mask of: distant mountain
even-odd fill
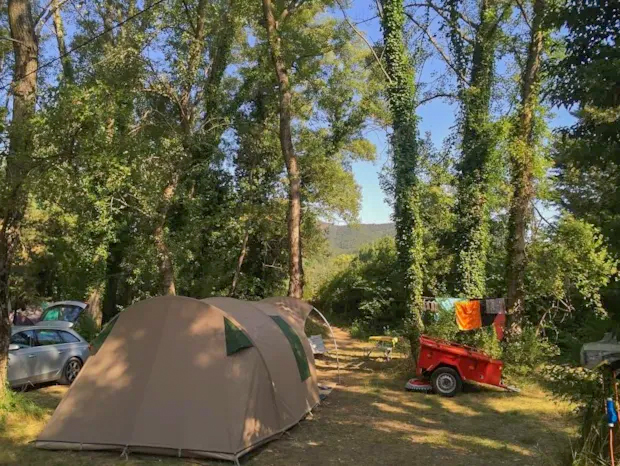
[[[326,225],[327,238],[329,243],[330,251],[333,255],[345,254],[349,254],[357,252],[364,246],[380,238],[388,236],[394,236],[395,231],[393,222],[384,224],[360,224],[352,226],[344,225]]]

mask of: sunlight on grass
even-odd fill
[[[389,361],[361,358],[366,343],[346,338],[340,332],[339,347],[342,341],[341,363],[350,364],[348,368],[341,368],[342,382],[312,416],[274,442],[252,454],[243,463],[249,466],[283,466],[307,464],[335,465],[356,464],[360,465],[411,464],[414,457],[416,464],[449,464],[453,466],[504,465],[548,466],[569,444],[568,440],[575,431],[569,404],[554,402],[537,384],[521,383],[522,393],[514,394],[472,385],[463,393],[452,399],[404,391],[404,384],[411,375],[411,363],[403,358]],[[52,385],[13,396],[0,411],[0,465],[92,466],[115,465],[119,463],[119,453],[71,452],[55,452],[36,449],[30,442],[35,439],[68,388]],[[196,461],[131,454],[122,464],[128,466],[141,465],[176,466],[196,464]],[[336,373],[334,360],[317,361],[319,381],[334,380]],[[202,459],[200,465],[219,466],[223,464]]]

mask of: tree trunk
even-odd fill
[[[276,77],[278,82],[280,98],[279,103],[280,126],[279,135],[281,149],[286,165],[289,183],[289,201],[287,221],[288,225],[289,257],[289,284],[288,295],[292,297],[301,298],[303,294],[303,274],[301,232],[301,180],[300,171],[292,140],[291,122],[292,118],[291,112],[292,96],[289,80],[288,70],[285,64],[277,23],[275,17],[271,0],[263,0],[263,9],[270,51]]]
[[[87,301],[88,306],[87,311],[90,316],[96,324],[99,329],[102,325],[103,314],[102,309],[102,294],[104,287],[103,282],[92,289],[88,296]]]
[[[62,18],[60,10],[59,0],[53,0],[51,6],[53,13],[53,23],[57,41],[57,45],[62,66],[64,78],[69,82],[73,82],[73,70],[70,56],[66,55],[67,51],[65,39],[65,32]]]
[[[236,290],[240,276],[241,271],[247,252],[247,246],[249,238],[250,233],[249,226],[247,226],[245,232],[240,252],[238,259],[237,264],[230,291],[229,296],[234,297],[236,293]]]
[[[168,211],[177,186],[177,179],[175,178],[166,186],[162,195],[162,201],[154,233],[154,239],[157,252],[160,273],[162,293],[166,295],[176,295],[176,290],[174,276],[174,270],[172,256],[167,244],[165,234],[165,227]]]
[[[126,243],[123,239],[126,235],[120,234],[120,240],[109,245],[109,255],[106,260],[106,277],[105,292],[103,302],[103,315],[102,322],[106,323],[110,320],[117,314],[118,292],[119,283],[121,279],[122,269],[122,264]]]
[[[456,240],[457,254],[457,275],[458,287],[463,294],[469,298],[484,297],[486,289],[486,266],[489,243],[489,217],[487,201],[489,178],[489,163],[494,144],[490,118],[490,103],[494,74],[494,56],[497,45],[499,18],[497,0],[482,0],[480,10],[480,23],[476,32],[469,87],[463,91],[463,121],[462,158],[459,164],[460,177],[458,188],[456,211],[457,223]]]
[[[20,226],[27,204],[27,194],[24,183],[31,164],[31,156],[33,147],[30,121],[35,112],[38,57],[38,46],[29,0],[8,0],[8,18],[15,59],[13,81],[13,97],[12,120],[9,132],[9,145],[5,169],[5,185],[0,193],[0,209],[2,224],[0,231],[0,397],[4,396],[6,383],[6,372],[8,360],[8,346],[10,339],[9,301],[10,273],[14,252],[19,240]]]
[[[520,326],[524,309],[525,292],[526,234],[531,218],[531,207],[534,197],[534,158],[536,142],[533,135],[534,118],[540,86],[540,66],[546,34],[543,24],[543,17],[546,0],[534,0],[531,35],[526,64],[522,76],[521,101],[511,152],[511,171],[513,194],[510,210],[508,246],[507,286],[508,292],[508,311],[514,324]]]
[[[390,81],[387,86],[390,109],[393,121],[392,146],[393,150],[395,205],[394,217],[396,230],[396,241],[398,261],[402,279],[403,303],[406,309],[406,325],[414,361],[418,358],[419,338],[425,327],[422,319],[423,307],[423,232],[420,211],[419,186],[417,174],[418,155],[418,135],[415,111],[415,90],[414,71],[409,62],[403,31],[405,14],[402,0],[381,0],[383,13],[382,24],[386,68]]]

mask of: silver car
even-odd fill
[[[55,325],[46,326],[42,323],[34,327],[13,327],[9,348],[8,379],[11,386],[16,387],[44,382],[57,381],[63,384],[70,384],[74,381],[90,354],[89,344],[74,331],[69,328],[59,328]]]

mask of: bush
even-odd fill
[[[397,286],[399,281],[395,247],[393,238],[384,238],[365,248],[352,260],[347,268],[339,272],[329,281],[323,284],[317,294],[316,303],[317,307],[328,314],[334,323],[353,326],[353,331],[358,335],[381,334],[386,326],[401,328],[405,317],[403,307],[398,305],[395,298],[399,293]]]
[[[525,376],[531,375],[532,371],[547,363],[553,358],[559,355],[559,349],[545,338],[539,335],[534,327],[529,326],[523,328],[520,334],[511,337],[505,346],[503,354],[503,359],[506,365],[506,371],[510,374]]]
[[[568,466],[580,466],[603,465],[609,464],[608,443],[608,430],[606,424],[606,415],[603,401],[609,394],[603,388],[603,380],[605,380],[605,387],[611,387],[608,375],[603,370],[591,371],[583,368],[566,365],[553,365],[545,368],[542,373],[544,383],[556,398],[572,403],[575,407],[575,412],[580,418],[580,429],[578,437],[572,444],[562,464]]]
[[[436,318],[431,322],[427,324],[425,333],[429,336],[463,344],[477,348],[494,358],[500,358],[502,355],[502,349],[499,341],[498,341],[493,327],[487,327],[472,331],[460,331],[456,323],[455,312],[439,311]]]
[[[98,335],[99,331],[97,324],[91,316],[85,312],[82,312],[79,318],[74,327],[74,330],[88,342],[92,342],[94,338]]]

